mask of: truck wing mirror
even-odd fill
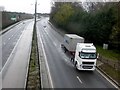
[[[99,53],[97,53],[97,60],[99,57]]]
[[[80,51],[78,55],[80,56]]]

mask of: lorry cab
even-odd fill
[[[95,70],[96,65],[96,61],[97,55],[96,54],[96,50],[95,46],[91,43],[77,43],[75,55],[75,63],[74,61],[75,67],[79,70],[88,70],[92,71]]]

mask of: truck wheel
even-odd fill
[[[74,64],[74,58],[72,56],[71,60]]]
[[[62,49],[64,47],[62,43],[61,46]]]
[[[65,48],[64,53],[66,53],[66,49]]]
[[[74,65],[76,69],[77,70],[78,70],[77,66],[77,62],[76,61]]]
[[[64,52],[65,54],[67,50],[64,46]]]

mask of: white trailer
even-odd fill
[[[78,43],[84,43],[84,38],[79,36],[75,34],[65,34],[63,44],[62,45],[65,49],[66,50],[72,53],[75,53],[76,49],[77,42]]]
[[[91,43],[84,43],[84,38],[74,34],[65,34],[63,44],[61,46],[64,48],[65,52],[68,51],[70,52],[72,56],[71,60],[73,60],[74,64],[76,68],[76,69],[81,70],[93,70],[91,71],[95,70],[97,57],[96,53],[96,49],[94,45]]]

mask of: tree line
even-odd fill
[[[31,14],[18,12],[14,12],[2,11],[1,15],[2,13],[2,29],[4,29],[9,26],[19,21],[27,19],[32,19],[33,17],[33,15]],[[12,20],[12,18],[17,18],[14,20]]]
[[[97,2],[99,3],[94,2],[90,3],[91,2],[82,3],[74,2],[76,3],[70,2],[55,2],[53,5],[52,10],[51,8],[50,20],[53,24],[60,28],[62,28],[67,31],[66,32],[70,33],[74,33],[79,35],[83,37],[84,37],[87,42],[92,42],[96,44],[102,45],[104,43],[109,44],[109,48],[115,48],[120,50],[119,48],[120,44],[120,8],[120,2]]]

